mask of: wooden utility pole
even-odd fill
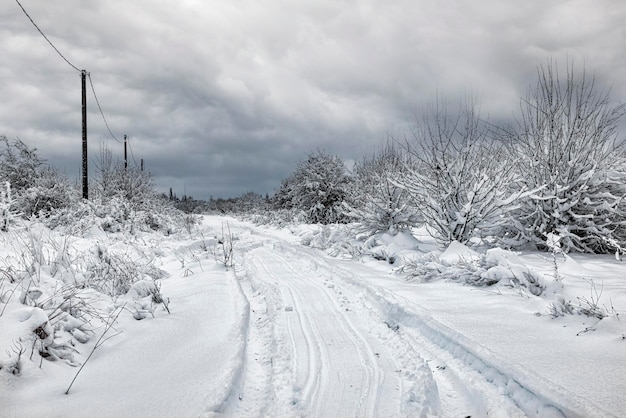
[[[88,167],[87,144],[87,114],[86,91],[86,77],[87,73],[86,70],[82,70],[81,73],[82,99],[82,174],[83,196],[84,199],[88,199]]]
[[[143,158],[139,161],[141,161],[140,164],[140,171],[143,172],[144,170],[144,162]]]
[[[127,160],[127,136],[125,133],[124,138],[124,167],[126,171],[128,163]]]

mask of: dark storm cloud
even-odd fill
[[[171,187],[199,198],[238,195],[248,190],[271,193],[308,153],[320,147],[352,160],[372,151],[387,133],[402,135],[415,112],[437,93],[453,98],[465,92],[479,96],[483,112],[496,120],[510,117],[528,86],[534,82],[536,66],[551,58],[564,62],[569,59],[595,73],[601,84],[612,85],[615,99],[626,99],[625,5],[622,0],[522,1],[467,1],[403,0],[385,2],[369,0],[263,1],[192,1],[139,0],[134,2],[61,0],[51,2],[20,0],[36,22],[72,63],[91,72],[93,83],[113,133],[119,138],[128,133],[135,160],[143,158],[164,191]],[[0,50],[4,53],[0,72],[0,134],[20,138],[40,150],[40,154],[72,176],[77,176],[80,154],[80,75],[65,63],[40,36],[13,1],[0,5]],[[101,144],[109,146],[119,158],[122,148],[107,132],[90,90],[88,96],[90,149],[94,160]]]

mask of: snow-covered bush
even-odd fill
[[[141,170],[141,168],[134,165],[125,166],[121,161],[113,161],[110,149],[102,148],[100,158],[97,165],[97,174],[94,180],[95,187],[93,200],[98,201],[103,204],[112,198],[116,198],[125,201],[129,208],[134,211],[151,209],[155,200],[164,201],[156,191],[153,178],[150,172]]]
[[[33,185],[21,191],[16,201],[16,203],[25,217],[36,216],[46,217],[58,210],[67,208],[75,204],[81,200],[81,196],[79,192],[70,182],[66,176],[51,168],[44,168],[40,172]]]
[[[610,239],[622,245],[626,242],[626,163],[623,146],[618,143],[617,130],[620,120],[626,111],[626,105],[612,105],[608,90],[599,90],[594,79],[583,72],[579,75],[574,72],[573,66],[568,66],[565,74],[561,74],[556,63],[538,67],[538,83],[521,102],[521,110],[515,131],[508,132],[512,151],[512,161],[524,186],[529,189],[542,189],[520,200],[520,208],[514,226],[520,238],[545,249],[549,233],[558,233],[564,251],[601,252],[616,251],[608,245]]]
[[[133,234],[139,232],[159,231],[165,235],[169,235],[183,231],[189,231],[193,226],[190,218],[195,215],[186,215],[172,206],[167,200],[156,198],[143,209],[135,210],[128,201],[120,197],[114,197],[103,202],[85,200],[79,201],[67,207],[57,210],[49,215],[43,222],[52,229],[60,229],[71,235],[82,235],[94,227],[110,233],[128,233]]]
[[[360,253],[361,243],[352,237],[353,235],[350,227],[346,225],[320,225],[318,226],[309,226],[305,229],[294,232],[300,237],[300,243],[304,246],[325,250],[328,254],[334,257],[339,257],[351,259],[357,257]]]
[[[307,216],[302,210],[294,208],[289,209],[279,208],[275,208],[270,210],[257,212],[246,216],[245,218],[257,225],[267,225],[275,227],[282,228],[292,225],[307,223]]]
[[[18,319],[20,326],[3,329],[14,343],[13,358],[10,364],[14,373],[19,373],[21,367],[20,358],[24,353],[27,360],[37,360],[41,365],[42,360],[63,360],[73,366],[77,365],[75,358],[78,343],[85,343],[90,339],[92,326],[91,321],[97,321],[101,314],[93,305],[94,291],[83,287],[78,273],[71,267],[68,243],[46,233],[40,224],[32,223],[28,229],[23,229],[14,233],[12,239],[13,254],[5,259],[6,268],[0,276],[0,301],[6,305],[0,310],[0,317],[7,307],[12,317]],[[17,349],[20,343],[28,350],[20,354]]]
[[[468,101],[460,106],[458,112],[450,113],[444,101],[437,100],[434,105],[428,107],[426,113],[414,132],[413,142],[409,144],[409,151],[415,160],[398,183],[408,191],[425,222],[430,227],[435,239],[440,243],[446,245],[453,241],[466,243],[475,237],[480,238],[502,234],[503,227],[509,223],[509,215],[517,206],[517,200],[527,192],[523,186],[511,193],[508,186],[517,181],[509,161],[505,159],[503,147],[489,136],[489,125],[481,120],[476,104]]]
[[[491,249],[484,253],[480,253],[471,249],[457,241],[453,241],[444,252],[438,255],[431,253],[415,258],[406,261],[404,265],[398,271],[410,280],[430,281],[435,280],[444,280],[457,281],[478,287],[491,286],[499,283],[516,288],[525,289],[533,295],[538,296],[542,294],[545,288],[543,281],[537,273],[526,266],[515,253],[498,248]]]
[[[32,216],[48,216],[56,210],[71,206],[80,199],[78,191],[72,186],[67,177],[56,170],[45,165],[45,161],[37,156],[36,149],[31,149],[19,139],[11,141],[2,136],[0,140],[0,180],[11,183],[14,201],[13,208],[23,216],[28,218]]]
[[[590,297],[580,296],[575,297],[579,303],[575,304],[570,300],[566,300],[562,295],[557,294],[553,301],[548,305],[548,314],[554,318],[569,314],[570,315],[576,314],[583,315],[600,320],[610,316],[609,311],[605,306],[600,305],[600,301],[602,296],[602,286],[599,291],[593,279],[589,280],[584,279],[590,284]],[[619,314],[613,309],[615,315],[619,320]]]
[[[11,186],[9,182],[5,180],[4,185],[0,185],[0,231],[4,232],[8,232],[12,218],[14,217],[13,207],[15,203],[11,195]]]
[[[213,250],[213,254],[217,263],[222,265],[228,269],[229,268],[234,267],[234,241],[235,239],[230,229],[230,223],[226,222],[226,231],[222,223],[221,235],[216,236],[215,243]]]
[[[39,176],[41,167],[44,165],[44,160],[38,157],[35,149],[29,148],[24,142],[19,139],[10,140],[5,136],[0,136],[0,180],[9,182],[16,194],[30,187],[34,186],[36,180]]]
[[[355,179],[351,189],[352,190],[350,202],[344,202],[347,216],[359,224],[358,232],[372,235],[381,232],[386,232],[394,234],[417,225],[420,220],[417,208],[415,208],[406,189],[398,185],[398,181],[403,175],[410,163],[401,149],[394,142],[387,142],[376,154],[357,163],[354,172]]]
[[[274,196],[274,207],[281,209],[297,209],[305,212],[307,222],[325,224],[339,222],[343,222],[345,218],[342,208],[342,203],[346,197],[348,186],[350,182],[343,159],[337,156],[333,156],[323,151],[319,150],[309,155],[307,159],[301,162],[292,175],[282,181],[281,186]]]
[[[96,245],[91,250],[91,254],[87,259],[85,265],[85,285],[86,285],[111,296],[117,296],[128,293],[136,282],[149,278],[153,280],[161,279],[164,275],[163,271],[150,264],[148,261],[141,259],[134,259],[124,253],[109,251],[104,245]]]

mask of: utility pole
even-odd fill
[[[84,199],[88,199],[88,167],[87,144],[87,113],[86,90],[86,77],[87,73],[86,70],[82,70],[81,73],[82,99],[82,174],[83,196]]]
[[[127,168],[127,164],[128,166],[127,159],[127,136],[125,133],[124,138],[124,165],[125,171]]]
[[[141,161],[140,164],[140,171],[143,172],[144,170],[144,162],[143,158],[139,161]]]

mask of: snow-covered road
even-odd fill
[[[318,265],[303,252],[279,242],[272,242],[246,253],[243,273],[247,282],[244,286],[254,308],[251,325],[250,352],[248,363],[259,362],[259,353],[265,350],[264,357],[270,378],[265,380],[264,396],[256,397],[255,402],[246,402],[247,393],[260,386],[253,375],[247,376],[237,412],[249,412],[253,415],[259,414],[258,399],[262,399],[262,410],[272,416],[376,416],[405,415],[413,412],[402,408],[416,402],[420,411],[436,407],[436,396],[426,399],[410,398],[403,404],[401,399],[414,384],[408,376],[421,377],[420,392],[433,383],[430,374],[424,367],[423,360],[416,356],[413,372],[404,373],[392,353],[373,332],[374,326],[351,307],[347,299],[337,295],[327,271],[318,271]],[[378,323],[379,331],[391,332],[382,323]],[[261,327],[271,327],[271,331],[262,335]]]
[[[258,416],[259,412],[273,416],[412,416],[429,415],[454,416],[612,416],[592,400],[561,386],[563,376],[551,376],[552,367],[546,367],[541,374],[541,364],[551,362],[556,353],[533,351],[543,349],[529,324],[526,337],[523,329],[507,332],[507,322],[501,313],[490,318],[489,305],[485,306],[484,317],[460,314],[475,323],[455,331],[427,311],[432,293],[428,293],[422,298],[413,295],[404,282],[388,277],[389,267],[332,258],[317,250],[296,245],[292,236],[241,224],[238,231],[241,262],[236,274],[252,307],[248,344],[247,368],[239,402],[229,410],[236,415]],[[532,316],[512,310],[512,323],[522,323]],[[458,303],[464,296],[453,294],[449,300]],[[438,297],[443,300],[448,289],[442,287]],[[456,309],[442,309],[443,318]],[[511,349],[508,345],[511,335],[516,342]],[[458,285],[460,293],[472,290]],[[555,344],[548,340],[546,350]],[[485,334],[492,338],[482,340]]]
[[[452,282],[410,283],[393,273],[390,264],[366,258],[347,260],[301,244],[299,237],[287,230],[259,227],[232,219],[207,216],[203,225],[205,235],[184,241],[160,238],[142,243],[159,254],[158,266],[169,274],[162,281],[162,292],[170,299],[171,315],[160,309],[153,318],[136,321],[131,313],[121,315],[115,329],[124,332],[103,343],[78,379],[69,396],[63,393],[76,370],[61,362],[26,363],[20,376],[0,374],[0,417],[58,416],[129,417],[179,416],[376,417],[431,416],[454,417],[612,417],[626,410],[626,361],[620,318],[608,318],[594,324],[584,315],[553,319],[541,313],[546,312],[546,299],[514,294],[516,290],[478,289]],[[208,247],[227,225],[232,234],[235,251],[235,268],[226,268]],[[626,300],[622,279],[625,267],[613,266],[602,275],[618,309]],[[19,331],[23,325],[12,316],[33,309],[16,305],[17,310],[0,317],[0,340],[13,341],[7,331]],[[589,268],[608,265],[581,257],[580,262],[562,270],[570,276]],[[84,362],[89,344],[76,347]],[[533,253],[525,259],[541,265]],[[578,332],[592,324],[594,332]]]

